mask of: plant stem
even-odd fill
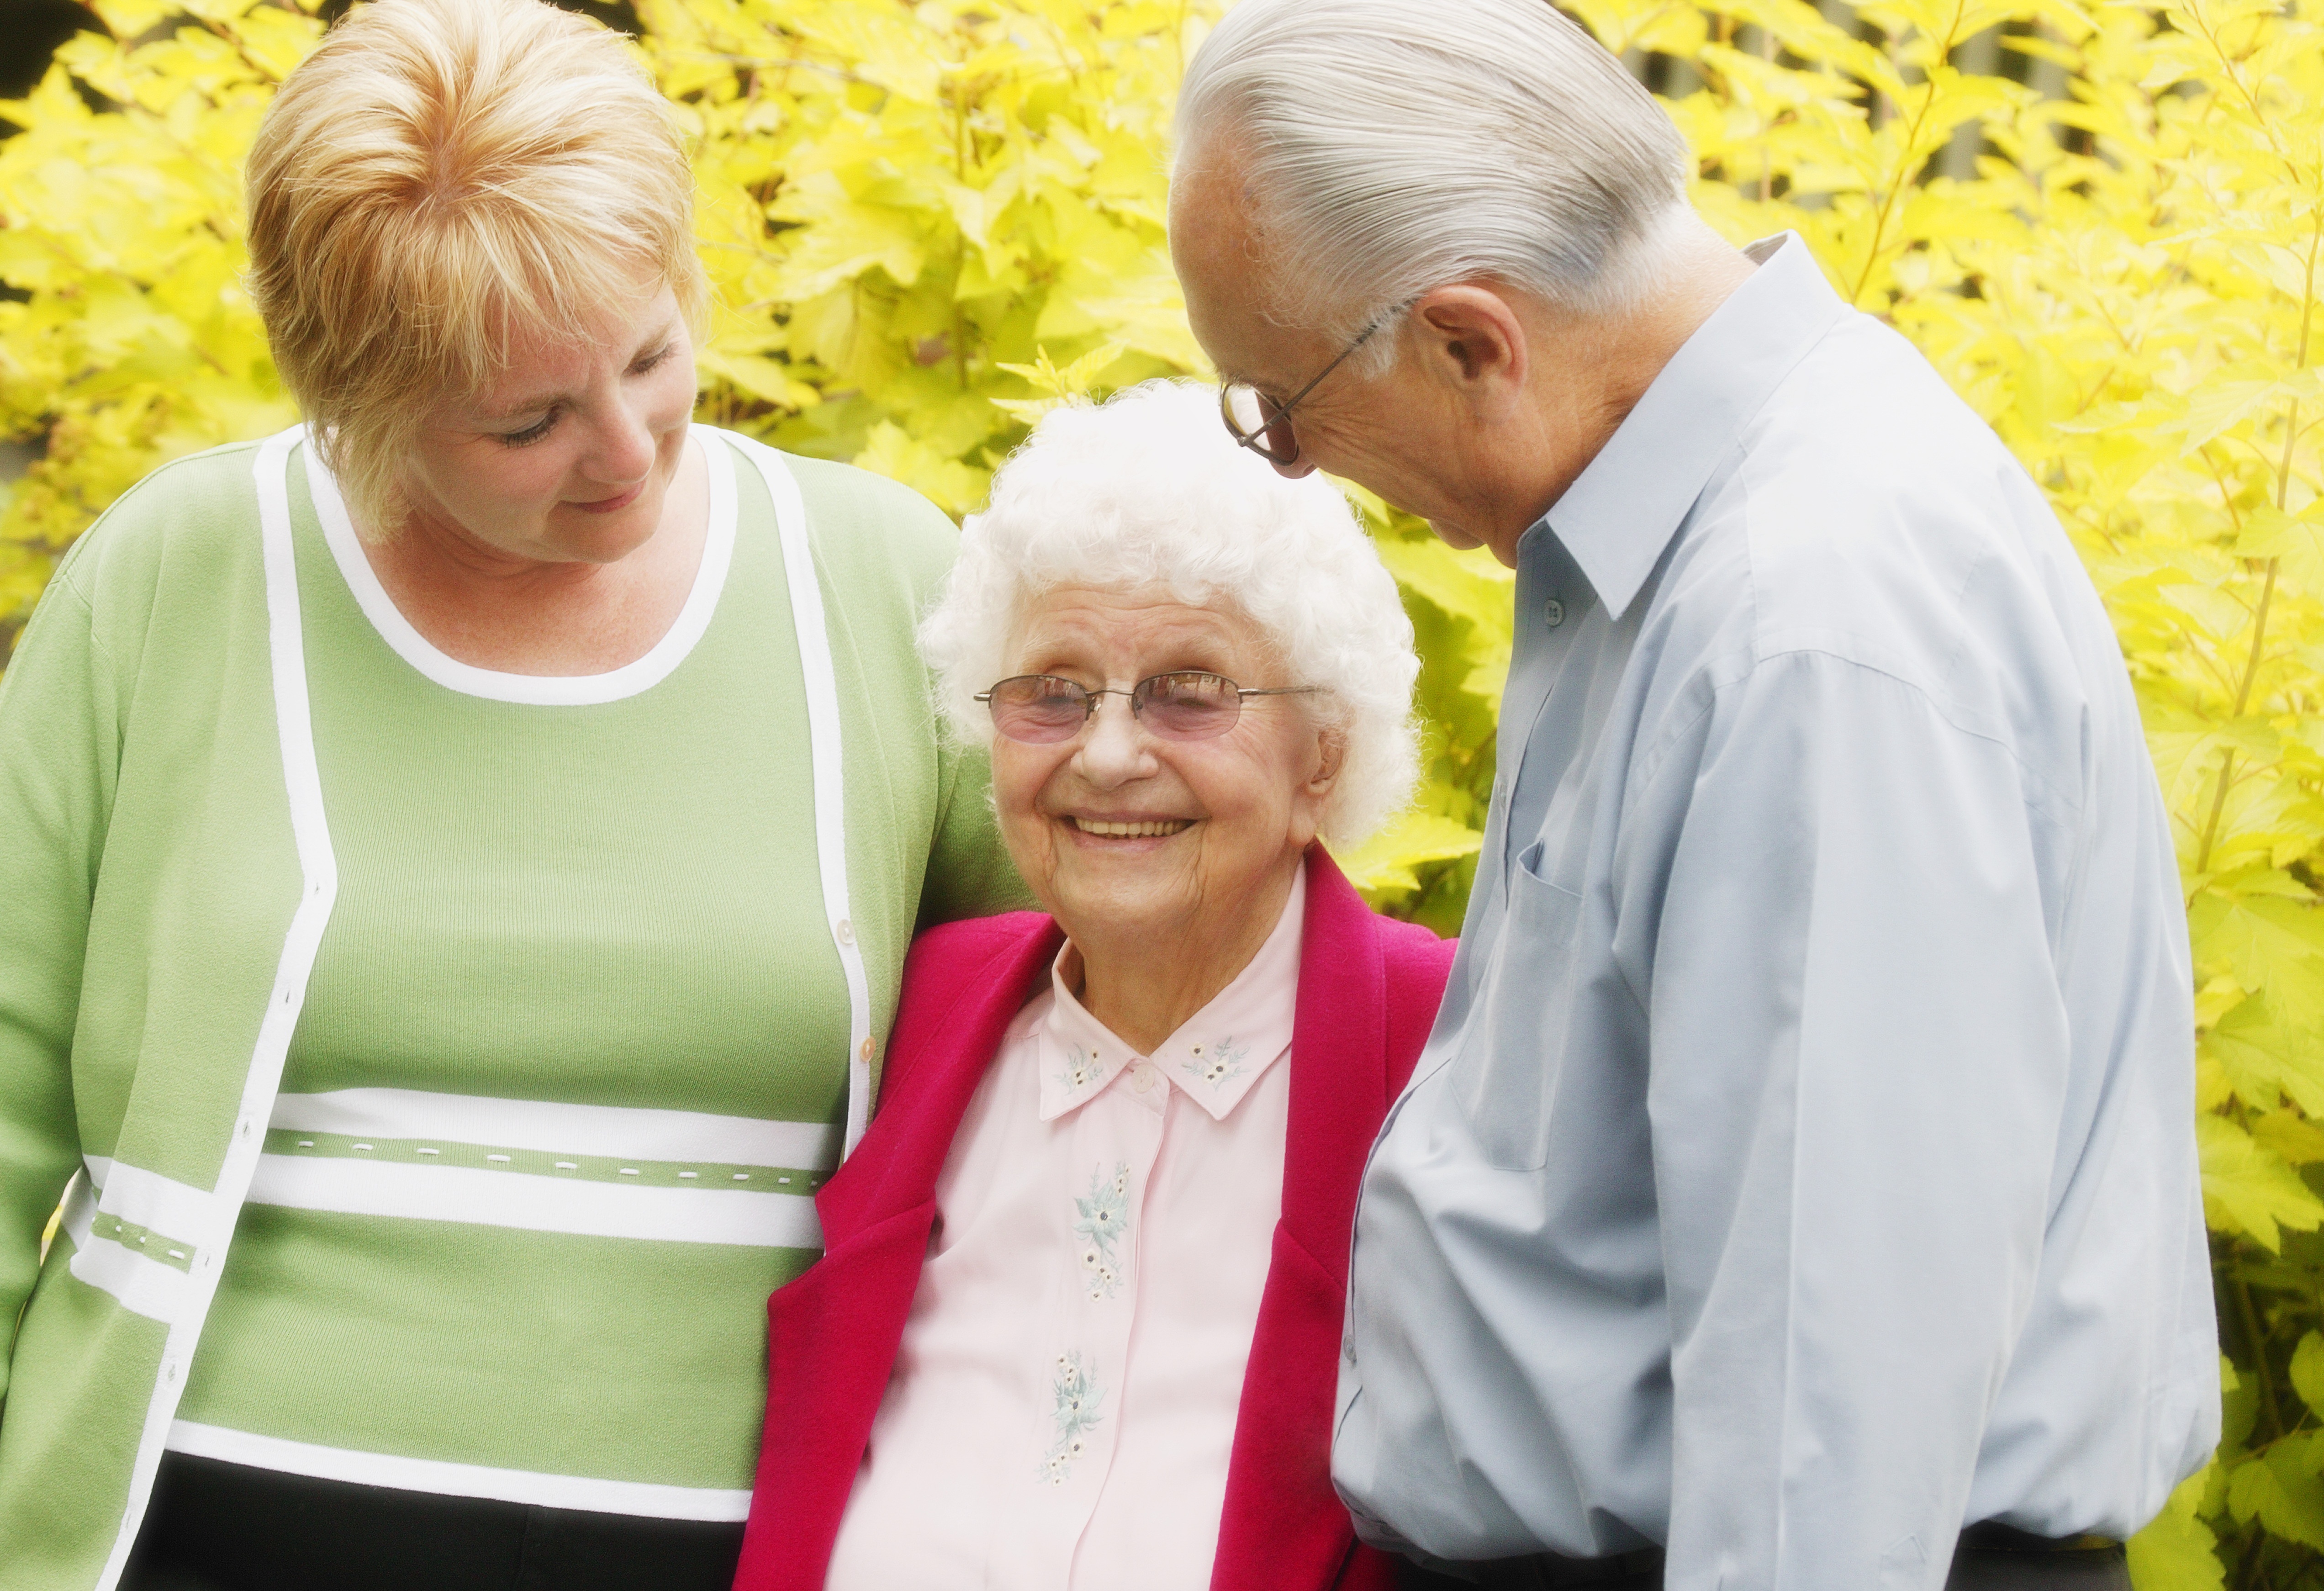
[[[2234,1270],[2235,1290],[2261,1389],[2261,1403],[2273,1438],[2282,1438],[2283,1430],[2273,1374],[2268,1363],[2265,1343],[2260,1330],[2257,1315],[2247,1281],[2238,1265]]]
[[[2263,657],[2268,616],[2280,565],[2278,558],[2266,560],[2263,589],[2254,616],[2252,643],[2231,717],[2241,718],[2246,709]],[[2324,244],[2324,209],[2318,210],[2308,253],[2295,367],[2305,370],[2309,362],[2319,244]],[[2236,756],[2231,748],[2225,752],[2195,868],[2199,875],[2206,871],[2221,819]],[[2286,510],[2295,443],[2300,433],[2300,402],[2294,398],[2288,405],[2283,451],[2276,467],[2274,505],[2280,513]]]
[[[2262,593],[2253,619],[2251,645],[2230,719],[2239,719],[2245,713],[2263,656],[2269,612],[2279,568],[2278,559],[2267,560]],[[2199,875],[2206,872],[2221,819],[2235,764],[2236,754],[2232,747],[2225,752],[2210,810],[2194,870]]]
[[[1929,117],[1938,97],[1933,80],[1923,77],[1924,97],[1904,136],[1895,180],[1884,196],[1865,264],[1849,297],[1850,307],[1858,307],[1877,265],[1889,220],[1900,192],[1912,182],[1920,133]],[[1957,5],[1952,23],[1936,57],[1940,61],[1949,60],[1959,39],[1966,0]]]
[[[1763,139],[1762,149],[1763,164],[1758,185],[1758,199],[1763,204],[1769,202],[1772,193],[1772,143]],[[1775,36],[1771,27],[1763,23],[1760,27],[1761,58],[1772,63],[1775,56]],[[1775,124],[1772,117],[1769,123],[1770,131]],[[1729,20],[1722,14],[1722,24]]]

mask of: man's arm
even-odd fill
[[[1960,1526],[1987,1415],[2025,1313],[2042,1248],[2068,1068],[2069,1037],[2045,922],[2043,862],[2070,849],[2078,815],[2025,774],[2007,746],[1950,721],[1919,690],[1854,661],[1806,651],[1771,657],[1722,691],[1696,743],[1670,755],[1629,817],[1668,838],[1659,856],[1635,856],[1622,883],[1653,929],[1649,1110],[1669,1289],[1674,1403],[1670,1590],[1842,1591],[1941,1586]]]

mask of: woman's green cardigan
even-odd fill
[[[282,491],[284,439],[221,449],[168,466],[124,496],[64,558],[0,685],[0,1580],[12,1591],[111,1591],[131,1545],[255,1163],[335,885],[326,835],[318,835],[297,581],[288,547],[261,535],[261,493]],[[883,1049],[903,954],[916,923],[994,909],[1019,890],[993,841],[982,763],[942,748],[910,628],[952,557],[949,523],[907,490],[844,467],[786,459],[802,495],[841,709],[848,902],[869,986],[872,1059]],[[100,1188],[41,1263],[38,1237],[75,1174]]]

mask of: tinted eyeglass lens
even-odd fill
[[[1269,418],[1257,392],[1247,385],[1234,384],[1225,388],[1224,402],[1226,410],[1239,435],[1248,438],[1256,438]]]
[[[1225,389],[1225,409],[1236,436],[1251,443],[1256,450],[1275,462],[1287,463],[1297,456],[1297,446],[1290,420],[1252,388],[1236,384]]]
[[[1074,682],[1053,677],[1029,676],[1007,680],[992,688],[989,706],[997,729],[1011,739],[1035,744],[1066,740],[1078,733],[1088,713],[1089,694]]]
[[[1135,705],[1144,724],[1155,734],[1176,739],[1204,739],[1222,734],[1235,723],[1240,711],[1240,697],[1233,683],[1217,675],[1199,672],[1180,672],[1152,677],[1139,683]]]

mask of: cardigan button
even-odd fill
[[[843,919],[835,926],[835,936],[842,946],[852,946],[854,942],[854,931],[850,920]]]
[[[874,1044],[872,1039],[867,1036],[862,1042],[860,1048],[861,1058],[867,1063],[874,1057]]]

